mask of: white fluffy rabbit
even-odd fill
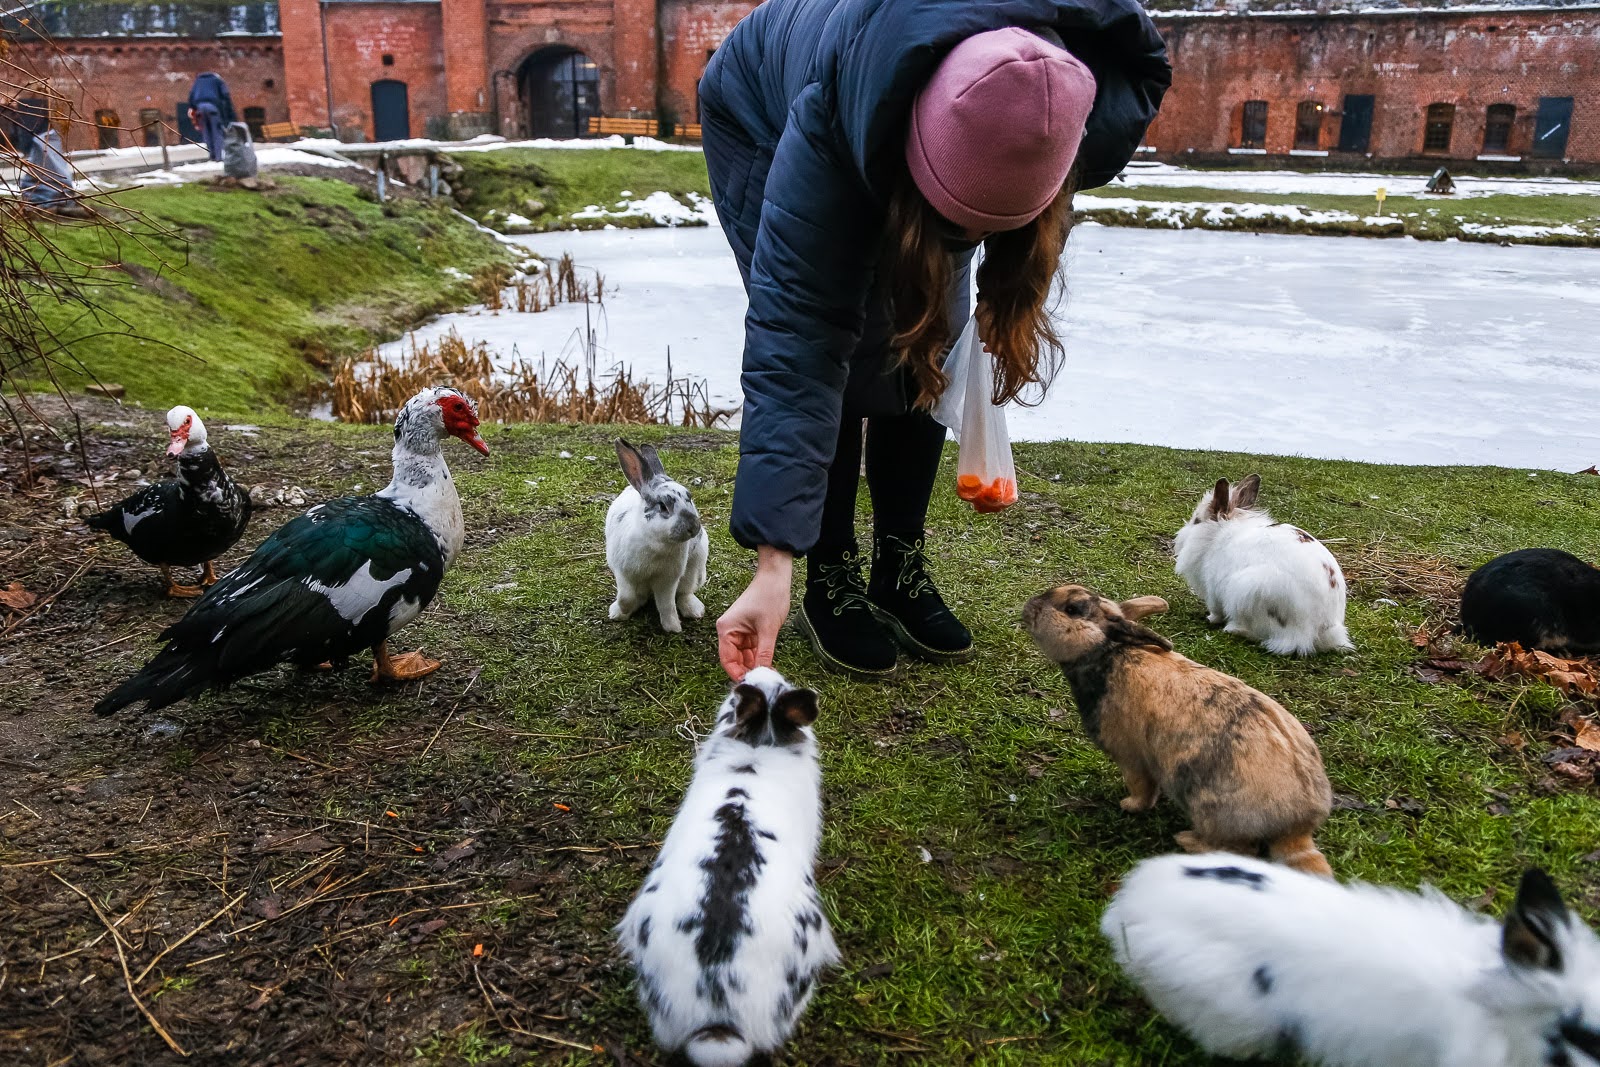
[[[682,1053],[698,1067],[736,1067],[770,1054],[786,1041],[810,998],[819,972],[840,958],[819,899],[813,873],[821,830],[821,778],[816,740],[810,726],[818,712],[815,692],[792,687],[770,667],[751,671],[722,705],[714,727],[697,752],[694,776],[656,862],[617,929],[620,945],[637,970],[639,995],[661,1048]]]
[[[1586,925],[1569,914],[1545,873],[1528,870],[1504,925],[1466,911],[1435,891],[1414,894],[1367,885],[1349,886],[1230,853],[1148,859],[1130,872],[1100,924],[1122,968],[1160,1011],[1214,1055],[1253,1057],[1294,1053],[1325,1067],[1580,1067],[1600,1063],[1600,943]]]
[[[682,632],[681,617],[700,619],[706,610],[694,593],[706,583],[709,540],[687,488],[667,476],[653,445],[635,448],[619,437],[615,448],[629,484],[609,507],[605,523],[607,562],[617,581],[617,595],[608,612],[612,620],[626,619],[653,597],[662,627],[668,633]]]
[[[1259,643],[1274,654],[1307,656],[1320,652],[1353,648],[1345,627],[1346,583],[1338,562],[1323,544],[1300,528],[1273,520],[1267,512],[1254,507],[1260,488],[1260,476],[1252,474],[1230,490],[1228,481],[1222,478],[1201,500],[1188,523],[1176,535],[1176,572],[1207,606],[1209,621]]]

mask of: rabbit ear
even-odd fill
[[[1502,938],[1502,952],[1507,961],[1514,965],[1560,972],[1564,966],[1559,942],[1562,929],[1569,920],[1568,912],[1554,884],[1542,869],[1530,868],[1523,875],[1516,898],[1504,924]]]
[[[1232,491],[1230,499],[1230,506],[1235,509],[1248,509],[1253,507],[1258,497],[1260,488],[1260,476],[1252,473],[1239,483]]]
[[[768,708],[766,694],[754,685],[741,684],[734,689],[736,721],[739,727],[745,727],[760,719],[764,719]]]
[[[1213,518],[1221,518],[1227,514],[1230,507],[1229,484],[1226,478],[1218,480],[1214,487],[1211,501],[1207,513]]]
[[[818,698],[814,691],[807,689],[795,689],[783,693],[774,704],[773,711],[774,717],[787,722],[796,728],[810,725],[818,717]]]
[[[646,481],[652,480],[657,477],[663,477],[665,473],[664,468],[655,447],[647,444],[639,447],[638,451],[643,460],[644,474]]]
[[[1137,621],[1149,615],[1163,613],[1169,610],[1169,603],[1160,597],[1151,595],[1134,598],[1123,602],[1118,606],[1125,617],[1131,621]]]
[[[646,463],[642,454],[624,439],[618,438],[616,444],[616,450],[623,471],[630,485],[641,492],[644,485],[649,479],[646,470]]]

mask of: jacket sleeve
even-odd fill
[[[831,101],[817,83],[797,96],[772,158],[751,265],[742,382],[745,401],[740,437],[741,454],[731,517],[732,536],[746,548],[768,545],[802,554],[817,542],[827,476],[837,442],[849,359],[860,337],[871,273],[871,246],[879,234],[872,198],[834,136]]]

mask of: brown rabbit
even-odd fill
[[[1191,852],[1224,850],[1257,856],[1264,846],[1271,858],[1299,870],[1331,877],[1331,868],[1311,837],[1331,812],[1332,792],[1318,749],[1300,722],[1278,703],[1238,680],[1173,653],[1170,641],[1137,621],[1169,607],[1159,596],[1140,597],[1118,605],[1080,586],[1066,585],[1036,596],[1025,607],[1022,620],[1046,656],[1063,668],[1089,737],[1118,764],[1130,793],[1120,804],[1130,813],[1152,809],[1163,789],[1188,812],[1193,829],[1177,834],[1178,845]]]

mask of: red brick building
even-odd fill
[[[1524,164],[1532,169],[1600,163],[1600,5],[1554,9],[1512,8],[1455,12],[1407,10],[1355,14],[1168,14],[1157,16],[1174,64],[1174,85],[1145,142],[1162,158],[1195,162],[1248,162],[1252,156],[1298,157],[1348,166],[1364,160],[1422,162],[1445,159]]]
[[[590,115],[637,115],[672,122],[695,118],[697,82],[713,49],[753,5],[752,0],[264,0],[242,4],[198,0],[140,8],[146,21],[104,15],[113,5],[71,0],[51,5],[47,26],[66,55],[43,62],[58,88],[81,101],[81,113],[99,116],[103,129],[81,124],[67,136],[75,149],[145,136],[153,114],[181,125],[181,101],[194,74],[209,68],[222,73],[251,122],[291,121],[306,130],[332,130],[346,140],[414,136],[571,136],[585,132]],[[1463,10],[1400,9],[1375,13],[1157,12],[1176,67],[1173,89],[1145,144],[1151,153],[1174,161],[1348,166],[1457,160],[1505,168],[1554,169],[1600,165],[1600,3],[1553,8],[1521,5]]]

